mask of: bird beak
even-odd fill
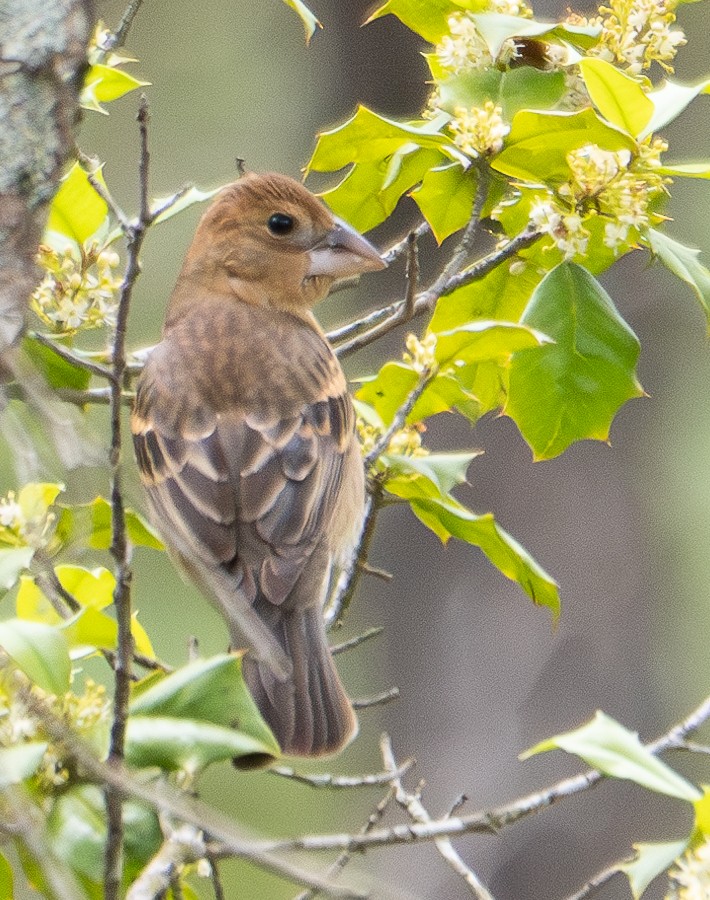
[[[322,239],[308,251],[309,263],[307,277],[325,276],[340,279],[366,272],[384,269],[387,265],[382,259],[374,246],[346,223],[337,217],[333,226]]]

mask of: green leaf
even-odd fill
[[[301,20],[305,30],[306,40],[306,44],[309,44],[311,39],[317,28],[322,28],[322,24],[304,3],[300,0],[282,0],[285,4],[297,13]]]
[[[12,868],[4,855],[0,854],[0,897],[4,900],[13,900],[14,896],[14,878]]]
[[[703,795],[697,788],[655,756],[641,744],[637,733],[628,730],[618,722],[598,710],[593,720],[578,729],[546,739],[521,755],[521,759],[526,759],[535,754],[558,748],[582,758],[587,764],[608,776],[632,781],[650,790],[693,803]]]
[[[62,181],[52,203],[47,224],[47,229],[55,231],[75,241],[81,245],[96,233],[106,222],[108,215],[108,206],[90,184],[86,173],[78,163],[74,163]],[[94,174],[98,181],[105,185],[101,169]]]
[[[606,150],[613,151],[626,149],[633,153],[636,146],[635,141],[628,135],[603,121],[592,108],[579,112],[572,113],[551,111],[543,112],[522,110],[515,115],[504,148],[491,162],[491,166],[499,172],[522,181],[555,186],[568,180],[571,174],[566,158],[569,152],[593,143]]]
[[[478,320],[463,325],[455,329],[438,333],[435,354],[437,360],[441,366],[459,363],[470,363],[496,359],[500,360],[522,350],[540,347],[551,343],[551,339],[544,334],[526,325],[513,322]]]
[[[471,217],[477,182],[475,171],[466,171],[457,163],[431,169],[424,174],[421,185],[412,192],[412,196],[431,227],[437,242],[440,243],[447,237],[465,226]]]
[[[393,15],[400,19],[406,26],[430,43],[436,43],[449,31],[448,24],[448,18],[453,12],[458,11],[458,5],[450,0],[389,0],[380,7],[366,20],[365,24],[387,15]],[[485,6],[482,1],[479,7]]]
[[[59,695],[66,693],[70,687],[71,665],[67,641],[64,635],[58,628],[39,623],[18,619],[0,622],[0,645],[30,680],[48,693]]]
[[[204,202],[212,198],[222,190],[225,185],[220,185],[219,187],[206,191],[202,191],[195,187],[191,187],[177,200],[162,212],[159,213],[153,221],[154,225],[164,222],[186,209],[198,203]],[[163,208],[170,198],[170,197],[156,199],[152,202],[151,207],[152,214]]]
[[[20,547],[5,549],[0,547],[0,589],[7,590],[14,586],[23,571],[28,568],[33,557],[35,551],[33,547]]]
[[[684,177],[689,178],[710,179],[710,162],[706,162],[683,164],[671,164],[660,166],[653,169],[656,173],[673,177]]]
[[[514,267],[509,261],[498,266],[484,277],[439,299],[429,327],[430,331],[438,333],[446,332],[480,319],[518,321],[542,275],[537,265],[516,260]]]
[[[590,97],[601,113],[608,121],[635,137],[645,130],[654,112],[654,105],[644,91],[639,82],[619,70],[609,62],[598,58],[588,57],[580,61],[579,66]]]
[[[279,749],[268,727],[263,721],[243,679],[241,668],[241,660],[238,656],[226,654],[192,662],[135,695],[130,708],[132,716],[187,719],[205,722],[239,731],[243,735],[256,741],[264,748],[261,752],[278,755]]]
[[[343,218],[360,231],[367,231],[384,221],[393,211],[402,195],[421,180],[429,169],[441,162],[443,157],[437,150],[416,150],[398,158],[398,169],[394,175],[389,161],[357,163],[339,184],[322,194],[322,198],[336,214]]]
[[[278,755],[278,748],[272,740],[262,741],[242,731],[212,724],[203,720],[135,715],[128,719],[126,738],[126,760],[129,765],[141,768],[158,767],[163,770],[174,771],[180,769],[196,772],[213,763],[245,756],[274,757]]]
[[[545,277],[535,291],[521,321],[549,335],[556,342],[531,353],[515,354],[511,364],[509,378],[509,395],[503,412],[514,420],[537,459],[548,459],[560,454],[574,441],[585,439],[607,440],[612,421],[618,410],[627,400],[644,394],[634,374],[640,347],[636,336],[620,315],[610,298],[590,273],[574,263],[562,263]]]
[[[33,741],[19,744],[15,746],[0,748],[0,790],[14,784],[17,784],[34,775],[41,763],[48,746],[46,742]],[[0,865],[0,886],[2,883],[2,870]],[[0,891],[0,897],[4,899],[4,895]]]
[[[640,900],[646,889],[656,877],[669,868],[672,864],[685,850],[688,845],[688,839],[679,841],[658,843],[637,843],[633,845],[636,852],[635,860],[619,865],[619,870],[627,875],[634,900]]]
[[[48,817],[47,827],[50,844],[54,853],[77,873],[95,884],[103,884],[103,873],[106,833],[105,801],[103,791],[96,785],[83,785],[70,788],[58,797]],[[135,877],[161,845],[162,837],[159,821],[153,811],[135,801],[130,800],[123,803],[124,845],[126,875],[129,879]]]
[[[694,86],[682,85],[667,80],[661,87],[647,95],[654,106],[654,112],[649,122],[640,137],[643,138],[659,130],[672,121],[685,110],[690,103],[699,95],[710,91],[710,80],[706,80]]]
[[[395,479],[414,477],[427,479],[436,490],[431,496],[443,496],[449,493],[455,486],[466,482],[466,474],[471,461],[482,453],[482,450],[456,453],[433,453],[423,456],[416,456],[388,453],[381,457],[387,473],[385,485],[388,490],[398,484]]]
[[[368,404],[376,410],[384,426],[388,427],[392,422],[395,414],[417,383],[419,377],[417,372],[412,368],[404,363],[391,361],[386,363],[380,370],[375,378],[365,382],[361,388],[356,392],[357,399]]]
[[[65,490],[65,486],[60,483],[31,482],[23,486],[19,492],[17,501],[26,520],[30,522],[41,522],[59,494]]]
[[[701,306],[710,330],[710,272],[699,260],[701,251],[682,244],[663,233],[653,229],[648,229],[646,236],[646,241],[651,252],[675,275],[690,286],[695,294]]]
[[[93,549],[110,549],[112,537],[110,504],[103,497],[98,497],[89,503],[70,506],[62,506],[55,531],[56,537],[65,544],[77,541]],[[126,509],[125,513],[127,534],[132,544],[137,547],[145,547],[163,551],[164,546],[145,519],[133,510]]]
[[[140,87],[147,86],[149,82],[140,81],[122,70],[117,68],[101,64],[94,64],[88,70],[81,95],[80,102],[83,107],[104,113],[107,112],[99,105],[103,102],[109,102],[115,100]]]
[[[411,509],[419,519],[445,542],[452,536],[480,548],[494,566],[505,576],[518,584],[536,604],[548,607],[556,618],[559,613],[560,602],[557,584],[513,537],[500,527],[491,514],[477,515],[467,509],[452,498],[439,499],[431,496],[420,499],[415,498],[410,500]],[[403,496],[402,488],[397,486],[397,496]]]
[[[67,388],[82,391],[87,388],[91,379],[91,375],[87,370],[75,365],[56,354],[51,349],[30,336],[25,335],[22,341],[23,350],[34,366],[43,376],[49,385],[55,388]]]
[[[398,150],[409,143],[427,149],[438,150],[467,165],[468,160],[447,137],[438,132],[449,116],[440,117],[417,124],[400,123],[378,115],[366,107],[360,105],[353,117],[333,130],[319,134],[313,155],[306,170],[326,172],[336,171],[352,163],[381,162],[389,158]]]

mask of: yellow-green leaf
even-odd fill
[[[588,57],[581,60],[579,64],[590,97],[601,113],[607,120],[635,137],[642,133],[650,121],[654,111],[654,105],[644,91],[639,82],[619,70],[613,64],[598,58]]]
[[[627,875],[634,900],[639,900],[651,882],[663,872],[667,870],[676,859],[684,852],[688,845],[688,839],[678,841],[658,843],[634,843],[635,856],[634,860],[620,865],[618,869]]]
[[[598,710],[593,720],[577,729],[553,737],[541,742],[520,756],[524,760],[535,754],[558,748],[580,757],[589,765],[608,776],[632,781],[650,790],[693,803],[703,796],[697,788],[659,759],[641,744],[637,734],[628,730],[618,722]]]
[[[149,82],[140,81],[122,70],[118,68],[101,64],[95,64],[90,67],[86,77],[80,100],[81,105],[86,108],[105,113],[100,104],[104,102],[109,102],[117,99],[132,91],[149,84]]]
[[[64,635],[58,628],[39,623],[18,619],[0,622],[0,645],[30,680],[44,690],[52,694],[63,695],[70,687],[71,666],[68,644]]]
[[[300,0],[283,0],[284,3],[297,13],[303,24],[306,36],[306,43],[309,44],[311,39],[317,28],[322,28],[322,24],[306,5]]]
[[[81,245],[101,228],[107,220],[108,212],[107,204],[96,192],[88,180],[86,173],[78,163],[74,164],[62,181],[50,208],[47,228],[60,233]],[[94,175],[100,183],[105,184],[100,168]]]

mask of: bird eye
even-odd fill
[[[295,223],[294,218],[287,214],[278,212],[271,215],[267,222],[267,226],[270,232],[277,236],[283,236],[288,234],[293,230]]]

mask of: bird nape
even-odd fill
[[[228,624],[232,646],[249,645],[242,669],[251,693],[285,754],[312,756],[334,753],[344,747],[357,731],[357,721],[329,651],[321,610],[333,570],[348,561],[359,538],[364,508],[364,475],[353,408],[342,369],[310,309],[338,279],[385,267],[375,247],[334,215],[301,184],[285,176],[249,174],[223,189],[201,219],[168,305],[162,339],[149,357],[139,380],[131,424],[136,454],[153,521],[180,567],[218,608]]]

